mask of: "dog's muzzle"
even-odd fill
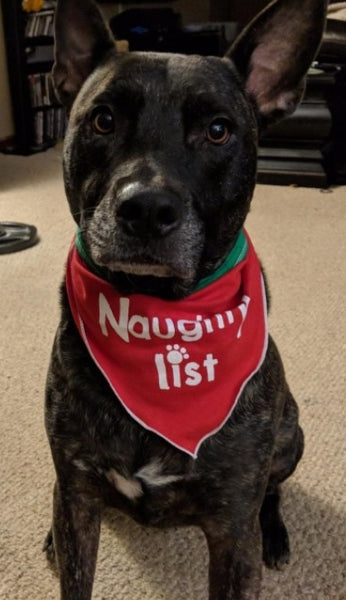
[[[170,233],[179,228],[182,220],[183,210],[181,199],[175,194],[171,192],[145,191],[141,191],[129,197],[120,204],[117,211],[117,220],[124,233],[131,236],[135,236],[143,238],[160,238],[168,236]]]

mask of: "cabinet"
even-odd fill
[[[53,63],[54,40],[53,34],[54,11],[56,3],[52,0],[45,3],[44,9],[38,12],[26,13],[22,10],[21,0],[2,0],[2,6],[10,86],[15,128],[15,143],[13,147],[5,149],[9,152],[26,155],[47,149],[63,136],[66,124],[66,117],[64,111],[55,98],[50,78],[50,73]]]

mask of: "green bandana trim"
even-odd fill
[[[198,291],[204,288],[227,273],[243,260],[246,257],[248,249],[248,243],[245,234],[243,230],[241,230],[235,243],[231,250],[225,259],[219,267],[213,273],[206,277],[201,279],[197,284],[194,291]]]
[[[193,291],[194,292],[198,291],[206,287],[224,275],[245,259],[248,249],[248,243],[244,231],[241,230],[235,243],[231,250],[225,259],[215,272],[204,278],[199,281]],[[108,280],[106,268],[102,268],[95,264],[89,255],[85,246],[80,228],[77,228],[75,243],[78,253],[82,259],[90,269],[94,273],[104,280]]]

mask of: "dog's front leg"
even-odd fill
[[[56,483],[54,493],[53,533],[55,550],[60,577],[61,593],[61,600],[91,600],[92,591],[100,532],[101,510],[99,504],[72,489],[72,490]]]
[[[259,596],[261,576],[261,564],[262,542],[259,522],[239,540],[226,533],[220,536],[219,524],[215,521],[213,525],[209,524],[207,529],[204,529],[207,539],[210,557],[209,568],[209,600],[257,600]]]

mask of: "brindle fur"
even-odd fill
[[[277,0],[245,31],[225,58],[166,55],[149,53],[117,54],[111,37],[92,0],[59,0],[56,21],[56,56],[54,75],[56,90],[70,111],[64,154],[65,189],[73,217],[82,230],[84,241],[95,263],[105,268],[109,281],[122,293],[138,292],[169,298],[181,298],[192,290],[198,279],[214,271],[232,246],[248,212],[256,177],[256,155],[258,128],[293,111],[302,93],[304,76],[321,39],[326,6],[324,0]],[[278,351],[271,337],[263,365],[248,383],[231,417],[221,430],[203,443],[195,460],[142,427],[127,414],[92,361],[71,317],[64,284],[61,299],[62,313],[53,348],[46,393],[46,425],[57,476],[54,493],[53,527],[45,544],[48,554],[56,554],[60,575],[62,600],[87,600],[91,598],[102,511],[105,506],[120,508],[141,523],[157,526],[200,525],[206,536],[210,553],[210,600],[255,600],[259,596],[262,556],[267,566],[280,568],[289,558],[288,535],[279,511],[279,486],[294,470],[303,450],[303,435],[298,423],[298,408],[288,388]],[[179,225],[167,235],[152,236],[150,230],[135,234],[125,227],[118,215],[131,189],[151,194],[173,194],[181,215]],[[227,145],[216,146],[206,141],[205,130],[215,117],[226,116],[232,122],[233,134]],[[91,126],[93,109],[100,105],[112,108],[116,134],[100,135]],[[164,277],[155,276],[156,266],[167,271]]]

